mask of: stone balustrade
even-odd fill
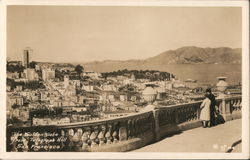
[[[221,113],[225,120],[231,119],[231,115],[234,113],[236,113],[240,111],[241,111],[242,105],[242,96],[235,96],[233,97],[226,97],[222,99],[217,99],[217,105],[219,109],[220,113]]]
[[[143,136],[147,131],[153,131],[153,112],[141,113],[112,119],[104,120],[100,120],[91,122],[83,123],[73,123],[65,125],[49,126],[20,127],[16,128],[9,127],[7,130],[8,148],[9,151],[88,151],[89,148],[112,144],[131,139],[139,136]]]
[[[199,119],[200,107],[201,101],[191,103],[175,105],[157,108],[155,110],[111,119],[88,122],[81,122],[62,125],[52,126],[15,127],[7,127],[7,151],[12,151],[16,152],[20,151],[41,152],[54,151],[52,152],[71,151],[102,151],[102,148],[112,146],[127,145],[134,140],[137,139],[140,147],[156,141],[163,137],[180,130],[180,126],[187,123],[192,124],[197,123],[198,125]],[[233,97],[221,99],[217,99],[217,105],[226,121],[228,115],[230,116],[241,111],[241,96]],[[148,138],[149,136],[154,137],[146,142],[139,142]],[[129,151],[128,147],[124,147],[119,151]]]
[[[199,118],[200,106],[202,102],[201,101],[197,101],[197,102],[183,104],[167,106],[165,107],[161,107],[159,110],[159,126],[162,126],[168,124],[174,124],[172,123],[178,124],[194,120],[198,120]]]

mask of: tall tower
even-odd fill
[[[24,48],[23,55],[22,64],[25,68],[29,68],[29,56],[31,55],[29,55],[31,51],[31,50],[28,46],[25,50]]]

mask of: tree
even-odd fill
[[[20,107],[20,105],[14,104],[10,107],[12,107],[12,109],[18,109],[16,108]]]
[[[57,69],[55,69],[55,78],[60,78],[58,79],[63,80],[64,76],[64,73],[60,71]]]
[[[76,65],[75,70],[79,76],[83,71],[85,69],[80,65]]]
[[[31,68],[35,68],[35,67],[37,64],[37,62],[33,61],[29,63],[29,67]]]
[[[8,72],[14,72],[12,73],[16,72],[20,73],[23,72],[24,68],[23,66],[17,65],[11,65],[7,64],[6,68],[7,66],[7,69]]]

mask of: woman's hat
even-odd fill
[[[211,89],[209,88],[207,88],[206,91],[207,92],[211,93]]]

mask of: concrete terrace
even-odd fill
[[[189,130],[183,131],[182,133],[165,138],[158,142],[154,143],[133,151],[134,152],[210,152],[223,153],[227,152],[240,153],[241,151],[241,130],[242,126],[241,119],[229,121],[225,122],[227,123],[222,124],[209,128],[203,128],[201,127]]]

